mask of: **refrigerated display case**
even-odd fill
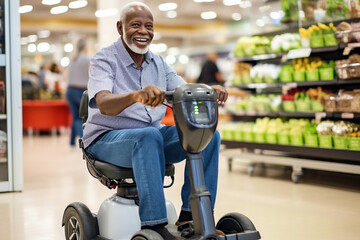
[[[21,88],[21,75],[20,70],[21,66],[20,41],[20,26],[19,1],[9,0],[0,0],[0,192],[17,191],[21,191],[23,185],[22,162],[22,137]]]

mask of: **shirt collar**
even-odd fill
[[[120,57],[121,57],[127,67],[128,66],[134,64],[135,64],[129,53],[127,51],[122,41],[121,37],[117,40],[118,41],[114,43],[116,47],[119,52]],[[153,54],[150,50],[146,53],[145,54],[145,60],[148,65],[152,59],[153,61]]]

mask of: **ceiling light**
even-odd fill
[[[30,12],[33,10],[33,6],[31,5],[22,5],[24,6],[20,6],[19,9],[19,13],[22,14]]]
[[[250,0],[242,0],[239,5],[241,8],[245,8],[252,7],[252,4]]]
[[[22,37],[21,40],[21,45],[26,45],[28,42],[28,38],[26,37]]]
[[[167,13],[167,17],[172,18],[176,18],[177,16],[177,12],[175,11],[168,11]]]
[[[46,38],[50,36],[51,32],[48,30],[42,30],[38,32],[38,37],[41,38]]]
[[[256,21],[256,25],[260,27],[264,27],[265,25],[265,23],[263,19],[257,19]]]
[[[70,63],[70,59],[67,57],[63,57],[60,62],[61,66],[63,67],[67,67]]]
[[[68,43],[64,45],[64,51],[68,53],[72,52],[73,50],[73,44],[69,43]]]
[[[88,2],[85,0],[78,0],[76,1],[70,2],[68,6],[70,7],[68,8],[75,9],[81,8],[87,6]]]
[[[232,18],[234,21],[238,21],[242,19],[242,17],[240,13],[234,13],[232,14]]]
[[[28,38],[28,42],[33,43],[31,42],[36,42],[38,39],[37,35],[29,35]]]
[[[239,5],[241,2],[241,0],[223,0],[223,4],[226,6],[230,6]]]
[[[189,62],[189,57],[186,55],[180,55],[179,58],[179,62],[182,64],[188,64]]]
[[[42,4],[45,5],[53,5],[57,4],[61,2],[61,0],[42,0]]]
[[[160,44],[151,44],[150,46],[150,50],[155,53],[159,53],[164,52],[167,50],[167,45],[163,43],[158,43]]]
[[[167,52],[168,52],[169,55],[179,55],[180,53],[180,49],[177,47],[172,47],[170,48],[169,48]]]
[[[164,3],[159,5],[158,7],[160,11],[166,11],[175,10],[177,8],[177,4],[172,2],[167,2],[169,3]]]
[[[107,8],[109,9],[104,9],[98,10],[95,12],[95,16],[99,18],[104,17],[114,16],[114,15],[118,14],[118,10],[115,8]]]
[[[176,61],[176,57],[172,55],[168,55],[165,60],[169,65],[171,65],[175,63]]]
[[[68,7],[66,6],[57,6],[52,8],[51,7],[50,13],[53,14],[60,14],[64,13],[68,11]]]
[[[32,43],[33,44],[29,44],[28,47],[28,52],[32,53],[36,52],[36,45]]]
[[[201,14],[201,18],[205,20],[215,19],[217,16],[217,14],[216,13],[212,11],[207,11],[209,12],[202,12]]]
[[[194,2],[198,3],[207,2],[213,2],[216,0],[194,0]]]
[[[37,50],[40,52],[46,52],[50,50],[50,44],[46,42],[42,42],[37,45]]]

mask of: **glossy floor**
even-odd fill
[[[256,168],[254,178],[246,175],[246,165],[240,161],[234,161],[233,172],[228,172],[226,159],[222,156],[220,161],[219,188],[215,214],[216,219],[229,212],[239,212],[249,216],[265,240],[313,240],[337,240],[341,239],[352,240],[360,240],[360,176],[306,170],[300,184],[295,184],[290,181],[291,170],[283,167],[268,166],[264,168]],[[108,190],[88,174],[79,149],[69,149],[68,144],[68,133],[61,136],[42,136],[24,137],[24,188],[22,192],[12,193],[0,193],[0,240],[64,240],[64,231],[61,225],[62,214],[65,208],[70,202],[79,201],[84,202],[92,211],[96,212],[102,201],[113,194],[115,190]],[[178,210],[180,205],[179,193],[182,180],[184,164],[178,164],[176,170],[176,182],[172,188],[165,190],[167,198],[172,201]]]

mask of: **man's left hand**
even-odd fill
[[[217,97],[218,104],[222,104],[225,103],[228,97],[228,93],[225,87],[224,87],[220,85],[212,85],[211,88],[213,88],[215,90]]]

